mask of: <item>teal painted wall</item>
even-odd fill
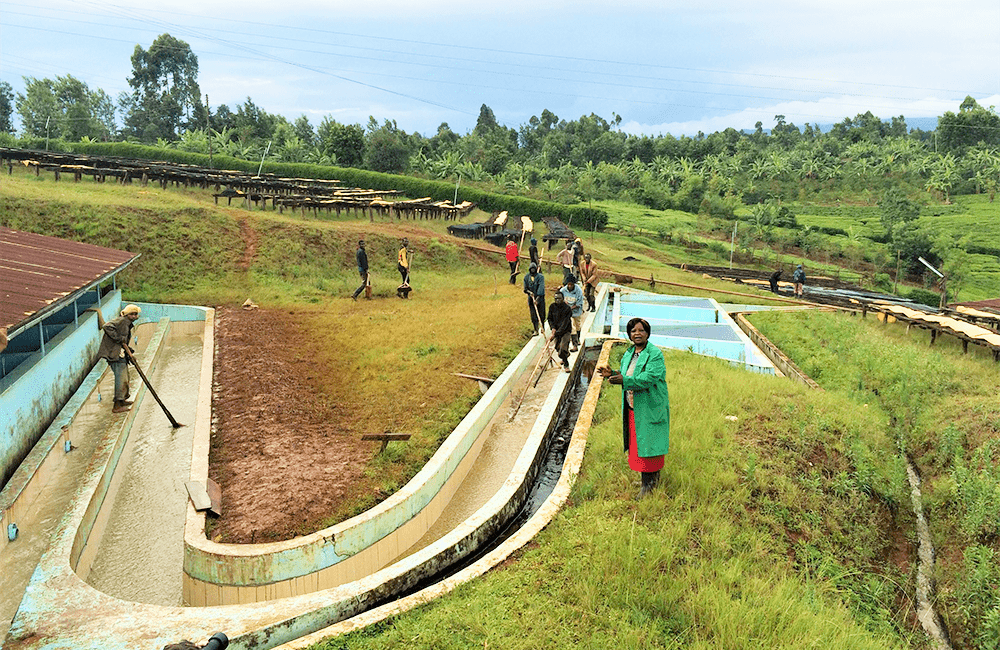
[[[35,350],[9,374],[0,381],[0,469],[3,486],[92,368],[100,341],[97,315],[91,311],[79,315],[76,323],[65,323],[54,336],[45,343],[44,356],[41,350]],[[103,297],[101,310],[106,320],[117,316],[121,308],[121,293],[116,289]],[[31,337],[38,329],[33,328],[21,335]]]

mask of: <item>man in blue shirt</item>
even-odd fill
[[[584,303],[584,295],[582,290],[576,283],[576,277],[571,274],[566,279],[566,284],[560,290],[564,297],[566,303],[572,310],[572,335],[571,339],[572,343],[571,352],[577,351],[580,341],[580,336],[582,316]]]

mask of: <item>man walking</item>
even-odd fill
[[[568,362],[569,350],[572,328],[572,309],[565,303],[564,295],[558,290],[554,296],[553,302],[550,307],[547,319],[548,321],[557,353],[561,360],[564,372],[571,372]]]
[[[530,263],[533,263],[540,266],[540,261],[536,238],[533,237],[530,239],[529,252]]]
[[[514,235],[508,235],[508,240],[505,247],[505,256],[510,268],[510,273],[509,284],[516,284],[517,267],[519,251],[517,243],[515,241]]]
[[[571,352],[577,351],[580,341],[579,334],[580,336],[584,299],[582,289],[577,285],[575,276],[571,275],[567,279],[566,285],[560,288],[559,292],[563,295],[565,303],[571,309],[572,325],[572,343]]]
[[[533,333],[544,334],[544,324],[546,316],[545,293],[545,282],[543,274],[539,272],[536,264],[532,262],[529,266],[529,272],[523,280],[524,292],[527,296],[528,302],[529,317],[533,325]]]
[[[361,281],[361,284],[352,295],[352,299],[356,301],[361,292],[365,290],[368,285],[368,275],[369,271],[367,254],[365,248],[365,244],[364,240],[359,240],[356,252],[356,258],[357,266]],[[370,299],[370,295],[366,294],[366,298]]]
[[[139,318],[141,310],[137,305],[129,304],[120,312],[120,316],[105,323],[102,329],[103,335],[97,356],[106,360],[114,375],[114,399],[112,413],[126,413],[130,408],[132,402],[126,400],[129,396],[128,359],[122,347],[127,347],[131,353],[133,348],[128,347],[134,322]]]
[[[593,262],[591,254],[586,253],[580,269],[581,273],[581,279],[584,285],[584,291],[588,306],[589,311],[593,312],[596,311],[595,299],[598,269],[596,263]]]

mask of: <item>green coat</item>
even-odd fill
[[[670,421],[668,387],[665,378],[665,364],[662,352],[654,344],[648,343],[639,355],[632,377],[627,377],[626,373],[634,351],[634,346],[630,346],[622,358],[620,373],[623,378],[622,402],[624,447],[627,452],[629,445],[628,425],[626,413],[625,390],[634,390],[633,400],[635,415],[637,450],[639,457],[652,457],[667,454],[669,445],[669,429]]]

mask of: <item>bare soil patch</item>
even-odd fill
[[[210,476],[222,487],[222,514],[210,531],[211,538],[224,542],[243,543],[285,540],[317,529],[319,523],[333,514],[341,502],[353,500],[374,488],[363,472],[378,446],[343,431],[339,410],[317,388],[316,378],[332,369],[320,367],[316,359],[303,354],[299,344],[304,338],[296,315],[286,310],[220,308],[217,312],[215,373],[214,420],[210,458]]]

